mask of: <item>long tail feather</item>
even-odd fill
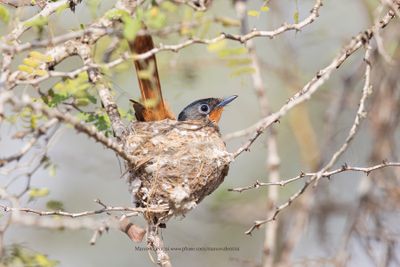
[[[134,62],[138,78],[139,85],[141,93],[141,98],[140,102],[134,101],[132,100],[136,115],[136,118],[141,121],[153,121],[167,119],[175,119],[175,117],[169,109],[167,104],[163,99],[157,65],[155,54],[143,60],[137,60]],[[154,49],[154,44],[151,35],[142,35],[136,37],[134,41],[130,43],[131,51],[136,54],[142,54]]]

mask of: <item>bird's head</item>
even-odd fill
[[[178,121],[199,120],[209,120],[216,124],[219,122],[222,112],[224,107],[238,97],[234,95],[223,99],[215,98],[211,98],[201,99],[193,102],[184,108],[180,113],[178,117]]]

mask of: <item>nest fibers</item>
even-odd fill
[[[213,192],[223,181],[228,172],[229,164],[233,159],[233,155],[226,151],[226,147],[220,135],[218,128],[211,123],[206,124],[203,122],[164,120],[151,122],[134,122],[131,126],[131,130],[126,142],[126,148],[128,153],[138,159],[138,163],[130,169],[129,182],[131,186],[132,194],[139,206],[153,208],[167,205],[169,211],[160,213],[149,212],[145,214],[146,219],[151,220],[155,223],[167,221],[173,215],[182,215],[192,209],[206,196]]]

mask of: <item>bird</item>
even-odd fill
[[[147,58],[134,61],[141,95],[140,101],[131,100],[135,112],[136,120],[131,123],[130,132],[125,141],[125,151],[137,160],[136,166],[129,166],[128,182],[137,207],[152,208],[168,205],[167,211],[159,212],[149,211],[145,213],[145,219],[153,224],[164,225],[168,219],[173,216],[184,215],[198,205],[206,196],[210,194],[222,183],[228,172],[230,163],[234,160],[233,155],[226,150],[226,146],[221,136],[218,125],[223,111],[226,106],[239,96],[235,95],[223,98],[207,98],[196,100],[188,105],[175,117],[168,104],[163,98],[155,54]],[[152,38],[149,34],[139,35],[129,43],[132,54],[142,54],[150,51],[155,48]]]
[[[145,59],[134,61],[142,100],[138,101],[131,99],[135,112],[136,119],[139,121],[156,121],[166,119],[175,119],[174,115],[170,109],[168,104],[164,101],[161,89],[161,86],[155,54]],[[185,107],[179,114],[177,120],[182,121],[196,120],[199,121],[210,121],[218,125],[224,107],[238,97],[236,94],[225,98],[207,98],[196,100]],[[136,37],[134,41],[130,43],[131,51],[136,54],[142,54],[150,51],[155,47],[151,35],[145,34]]]

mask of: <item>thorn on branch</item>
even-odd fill
[[[344,171],[348,169],[348,167],[347,163],[344,163],[341,168],[343,172]]]
[[[106,206],[100,199],[94,199],[94,203],[95,202],[100,205],[104,208],[107,208],[107,204]]]

